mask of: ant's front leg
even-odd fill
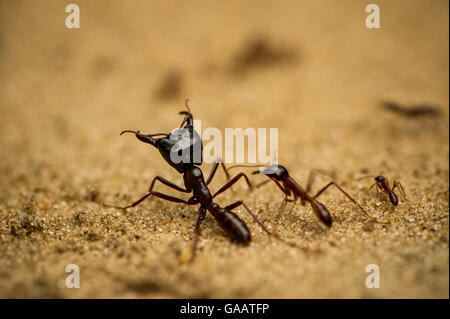
[[[225,165],[221,159],[220,158],[216,159],[216,160],[206,181],[206,185],[209,185],[215,175],[216,172],[219,165],[221,165],[223,169],[227,179],[228,181],[230,178],[230,176],[228,171]]]
[[[385,195],[386,199],[388,202],[389,204],[389,197],[387,193],[382,189],[378,182],[375,182],[368,190],[369,193],[373,187],[376,187],[377,194],[379,197],[380,193],[384,195]]]
[[[229,188],[234,184],[241,178],[244,177],[251,191],[253,188],[253,187],[249,179],[245,173],[239,173],[239,174],[229,181],[220,189],[213,195],[213,199],[215,197]]]
[[[158,181],[167,186],[180,192],[188,193],[190,192],[183,188],[164,178],[160,176],[157,176],[153,179],[148,191],[151,192],[152,192],[153,189],[156,182],[157,181]]]

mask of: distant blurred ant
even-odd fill
[[[388,110],[404,116],[412,118],[426,116],[439,116],[441,113],[437,107],[427,104],[416,105],[409,107],[405,107],[400,105],[395,102],[383,102],[382,106]]]
[[[316,215],[327,227],[332,227],[332,217],[325,205],[318,201],[317,198],[332,185],[336,187],[350,200],[357,205],[362,212],[368,217],[370,217],[360,204],[355,200],[334,181],[330,182],[313,196],[309,194],[315,177],[317,172],[326,172],[322,170],[312,170],[308,179],[306,190],[301,187],[289,174],[286,168],[280,165],[273,165],[269,166],[259,165],[235,165],[229,168],[230,169],[240,167],[262,167],[264,168],[251,173],[254,174],[263,174],[270,178],[269,180],[262,182],[255,187],[257,188],[271,181],[275,182],[275,183],[285,195],[285,199],[281,208],[282,209],[287,202],[293,202],[300,198],[302,206],[307,202],[308,202]],[[293,199],[288,198],[292,193]],[[278,218],[281,213],[281,209],[277,217]]]

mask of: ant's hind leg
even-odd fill
[[[375,183],[371,185],[371,186],[368,190],[369,193],[375,185],[378,192],[379,191],[379,187],[377,182],[375,182]]]
[[[234,184],[243,176],[247,184],[251,191],[253,188],[253,187],[249,179],[245,173],[238,173],[234,178],[229,181],[220,189],[213,195],[213,199],[215,197],[229,188]]]
[[[258,220],[257,218],[251,211],[247,206],[241,199],[240,201],[238,201],[225,207],[225,209],[232,211],[234,209],[240,206],[243,206],[248,213],[254,220],[268,235],[276,238],[279,239],[277,235],[273,234],[265,227],[263,223]]]
[[[356,200],[352,197],[336,183],[334,182],[330,182],[317,193],[313,198],[315,199],[319,196],[327,189],[331,186],[333,185],[339,189],[346,197],[359,207],[359,208],[364,214],[367,217],[371,218],[371,217]]]
[[[309,251],[308,249],[297,245],[293,243],[288,242],[281,238],[279,236],[277,233],[273,233],[269,231],[261,221],[259,221],[255,214],[254,214],[242,200],[236,202],[225,207],[225,209],[231,210],[238,207],[242,205],[250,216],[251,216],[256,223],[260,226],[263,231],[267,233],[269,237],[272,237],[290,246],[300,249],[304,251]]]
[[[396,187],[398,187],[400,195],[402,196],[405,201],[407,201],[407,199],[405,191],[401,183],[401,182],[398,181],[394,181],[392,191],[394,191]]]
[[[102,205],[109,208],[113,208],[125,210],[129,208],[136,207],[148,197],[152,195],[157,197],[168,201],[180,203],[189,204],[188,202],[182,199],[178,198],[172,196],[157,192],[149,192],[135,202],[129,205],[124,207],[116,206],[105,204]]]
[[[297,197],[292,198],[294,199],[289,199],[287,194],[285,197],[280,206],[278,210],[278,212],[275,218],[275,221],[277,224],[288,202],[294,202],[299,198]]]
[[[156,192],[152,192],[155,184],[157,180],[158,181],[167,186],[178,191],[182,192],[187,193],[188,191],[181,187],[175,184],[160,176],[156,176],[152,181],[152,182],[149,188],[148,193],[138,200],[130,205],[125,207],[116,206],[105,204],[103,204],[103,206],[111,208],[113,208],[125,210],[129,208],[134,207],[138,205],[148,197],[153,194],[154,195],[163,199],[169,200],[170,201],[179,202],[180,199]],[[168,198],[160,197],[162,196],[166,196]],[[157,194],[161,194],[161,196],[155,195]]]

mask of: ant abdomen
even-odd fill
[[[251,241],[251,235],[249,230],[245,223],[234,213],[228,210],[217,205],[212,207],[212,209],[208,209],[217,221],[221,228],[225,230],[228,235],[234,239],[242,243],[247,244]]]
[[[312,201],[311,204],[313,210],[317,216],[327,227],[331,227],[332,225],[332,220],[331,215],[325,206],[321,203],[317,201]]]

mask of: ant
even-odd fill
[[[237,201],[225,207],[214,202],[215,197],[228,189],[243,177],[251,190],[252,185],[248,177],[243,173],[238,174],[212,195],[208,186],[214,177],[218,167],[221,163],[227,177],[229,175],[222,161],[216,160],[206,181],[199,166],[203,161],[202,156],[203,148],[201,138],[194,129],[193,118],[186,99],[185,104],[187,111],[182,111],[178,113],[185,116],[179,128],[170,134],[161,133],[145,135],[138,131],[126,130],[120,133],[133,133],[141,141],[157,148],[166,162],[183,175],[184,188],[160,176],[156,176],[151,183],[147,194],[128,206],[123,207],[108,205],[104,206],[125,210],[136,206],[150,196],[154,196],[168,201],[190,205],[200,204],[195,229],[191,261],[195,258],[197,242],[200,235],[200,225],[205,218],[207,211],[211,213],[223,230],[233,239],[248,246],[251,240],[251,234],[246,224],[232,210],[242,205],[249,214],[268,235],[297,248],[295,244],[288,243],[270,232],[256,217],[242,200]],[[156,181],[183,193],[193,193],[192,197],[186,200],[158,192],[153,191]],[[181,154],[185,154],[181,161],[173,160]],[[156,136],[164,136],[160,138],[153,138]],[[187,143],[185,137],[190,138]]]
[[[358,202],[354,199],[334,181],[330,182],[313,196],[309,194],[315,177],[318,172],[323,173],[327,171],[321,170],[312,170],[308,179],[306,190],[301,187],[289,174],[286,168],[280,165],[272,165],[268,166],[260,165],[236,165],[229,168],[230,169],[238,167],[260,167],[260,170],[252,172],[252,174],[262,174],[267,176],[271,179],[262,182],[255,187],[257,188],[271,181],[275,182],[275,183],[285,195],[284,201],[277,218],[278,219],[281,213],[281,210],[287,202],[293,202],[300,198],[303,207],[307,201],[320,221],[328,227],[332,227],[332,218],[330,213],[324,204],[318,201],[317,198],[332,185],[336,187],[349,199],[358,206],[361,211],[368,217],[370,217]],[[288,198],[292,193],[293,199]]]
[[[388,102],[383,102],[382,106],[388,110],[407,117],[414,118],[412,117],[431,116],[439,116],[440,112],[438,108],[432,105],[426,104],[417,105],[409,107],[405,107],[398,104],[394,102]]]
[[[369,191],[374,187],[376,186],[377,191],[386,194],[388,200],[394,207],[398,205],[399,202],[397,194],[393,191],[397,188],[399,189],[399,193],[406,202],[407,198],[406,200],[406,194],[402,185],[400,181],[394,181],[393,184],[392,189],[391,187],[388,178],[384,176],[380,175],[374,177],[375,182],[369,189]],[[358,179],[363,179],[365,178],[372,177],[374,176],[365,176],[361,178]]]

